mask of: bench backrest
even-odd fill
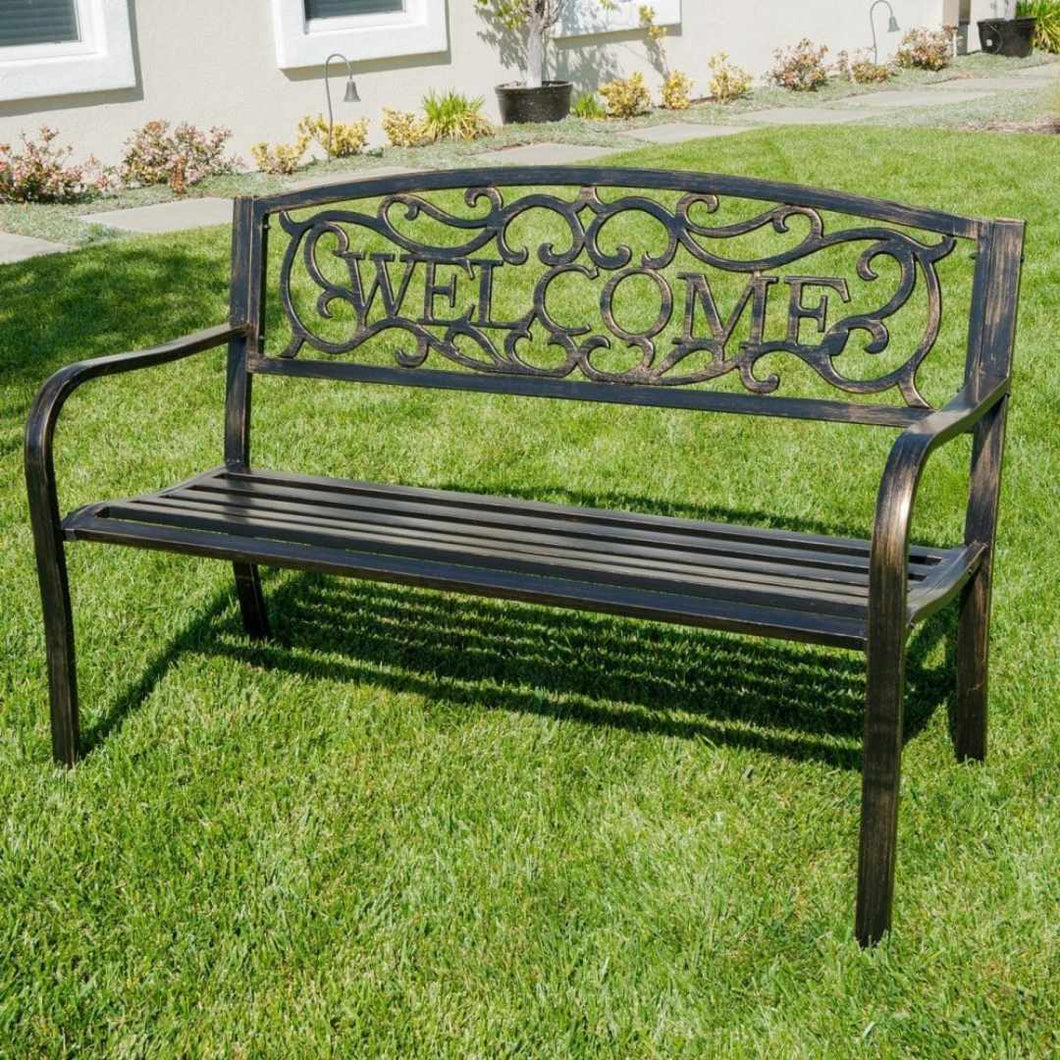
[[[236,202],[233,248],[232,317],[251,326],[247,342],[233,344],[229,368],[227,458],[246,458],[251,374],[262,373],[899,426],[919,420],[933,409],[918,385],[918,372],[937,343],[942,317],[941,262],[961,248],[976,258],[968,299],[966,380],[980,386],[1009,374],[1022,238],[1021,222],[979,220],[836,192],[724,175],[589,167],[505,167],[370,178]],[[266,294],[277,291],[287,331],[274,350],[265,346]],[[786,395],[787,373],[828,385],[846,399]],[[366,355],[381,340],[388,346],[383,363]],[[514,284],[522,300],[514,309],[505,288]],[[897,326],[901,310],[917,315],[914,323]],[[813,272],[813,257],[834,271]],[[268,265],[268,240],[277,263]]]

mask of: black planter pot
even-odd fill
[[[978,21],[978,29],[981,47],[984,52],[1011,57],[1026,57],[1031,54],[1037,19],[1033,17],[1026,17],[1009,20],[994,19]]]
[[[570,109],[572,83],[568,81],[545,81],[542,86],[532,88],[516,83],[496,86],[496,92],[503,124],[561,121],[568,116]]]

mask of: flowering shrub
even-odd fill
[[[769,73],[769,78],[775,85],[794,91],[814,91],[828,81],[828,71],[824,60],[829,48],[825,46],[816,46],[809,38],[804,38],[790,49],[778,49],[774,51],[774,65]]]
[[[606,101],[609,114],[612,118],[628,118],[646,111],[650,107],[651,98],[642,74],[637,72],[627,79],[617,79],[601,87],[599,91]]]
[[[723,51],[710,58],[708,64],[712,74],[709,86],[710,96],[717,102],[732,102],[748,94],[752,83],[752,75],[745,70],[729,62],[728,54]]]
[[[71,203],[92,194],[109,190],[113,184],[113,174],[101,168],[96,160],[91,157],[81,164],[69,163],[72,147],[52,147],[53,142],[58,136],[57,130],[47,126],[41,126],[39,142],[22,136],[22,152],[14,151],[10,144],[0,143],[0,202]]]
[[[300,136],[294,145],[279,143],[273,147],[264,141],[251,145],[251,153],[260,171],[269,174],[292,174],[298,169],[309,142]]]
[[[932,71],[942,69],[950,63],[952,50],[951,35],[946,29],[932,30],[921,27],[916,27],[908,31],[903,37],[896,54],[896,60],[901,67],[913,67]]]
[[[838,53],[836,66],[840,76],[858,84],[866,84],[886,82],[894,76],[894,69],[890,65],[877,63],[870,58],[867,51],[856,52],[852,60],[846,51]]]
[[[685,110],[690,106],[691,94],[694,84],[691,78],[679,71],[674,71],[666,76],[662,89],[662,105],[665,109],[678,110]]]
[[[188,187],[209,176],[233,172],[239,160],[224,156],[225,145],[232,135],[229,129],[212,126],[207,133],[188,123],[180,123],[171,132],[169,121],[155,120],[148,122],[125,142],[120,174],[123,183],[141,186],[167,184],[177,194],[184,194]]]
[[[331,154],[335,157],[347,157],[359,154],[367,142],[368,120],[362,119],[352,123],[334,123],[332,127],[331,144]],[[313,140],[324,150],[328,150],[328,122],[319,114],[315,117],[307,115],[300,119],[297,129],[298,134],[297,141],[307,145]]]
[[[429,142],[431,137],[424,118],[418,117],[415,113],[384,107],[381,124],[390,144],[395,147],[417,147]]]

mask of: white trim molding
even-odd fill
[[[8,101],[104,91],[136,86],[136,79],[127,0],[75,0],[81,39],[69,42],[21,47],[0,47],[0,101]]]
[[[640,10],[643,5],[653,9],[655,24],[661,26],[681,24],[681,0],[613,0],[613,9],[606,8],[596,0],[566,0],[557,35],[561,37],[576,37],[640,29]]]
[[[277,64],[283,70],[323,65],[329,54],[340,51],[353,61],[430,53],[444,52],[448,46],[448,30],[446,20],[446,0],[404,0],[403,11],[306,21],[304,0],[271,0],[276,48]]]

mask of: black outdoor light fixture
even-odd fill
[[[888,33],[894,33],[898,32],[900,28],[889,0],[874,0],[870,7],[870,24],[872,31],[874,59],[874,63],[878,64],[878,47],[877,38],[874,20],[874,12],[876,7],[883,4],[887,7],[890,13],[888,25]]]
[[[347,75],[347,81],[343,102],[352,103],[360,102],[360,98],[353,78],[352,65],[349,59],[341,53],[334,53],[329,55],[325,63],[324,74],[328,111],[328,131],[327,158],[329,162],[332,156],[331,151],[333,124],[333,114],[329,75],[329,66],[332,60],[341,60],[346,63]]]

